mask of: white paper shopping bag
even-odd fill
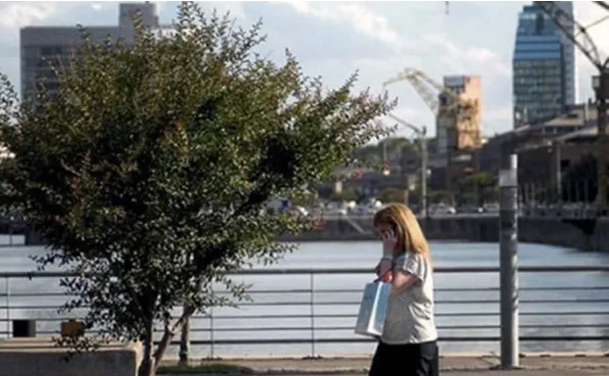
[[[382,334],[386,317],[391,284],[380,281],[376,281],[371,283],[366,284],[363,295],[355,328],[355,333],[357,334],[376,337]]]

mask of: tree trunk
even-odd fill
[[[183,323],[181,331],[180,346],[179,358],[180,364],[187,365],[189,360],[190,340],[190,318],[186,318]]]
[[[144,350],[143,358],[138,370],[138,376],[155,376],[157,367],[155,366],[155,362],[153,357],[154,335],[154,326],[153,321],[154,320],[150,319],[146,327],[146,335],[145,340],[143,344]]]
[[[150,362],[154,364],[154,371],[156,372],[165,352],[175,335],[177,330],[181,329],[185,321],[189,319],[195,312],[195,308],[187,306],[184,311],[181,317],[175,322],[173,326],[166,325],[163,336],[154,354],[154,359]],[[145,376],[155,376],[153,374]],[[144,376],[143,374],[138,376]]]
[[[156,367],[153,366],[154,361],[151,356],[150,358],[144,358],[141,363],[138,370],[138,376],[155,376],[156,374]]]

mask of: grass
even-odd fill
[[[160,366],[158,370],[157,374],[234,374],[252,374],[253,372],[250,368],[232,364],[220,363],[211,363],[207,364],[179,365],[174,365]]]

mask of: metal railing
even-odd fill
[[[320,355],[319,346],[326,345],[342,346],[356,343],[369,343],[371,339],[354,335],[353,330],[364,284],[373,277],[369,269],[268,269],[242,271],[233,277],[252,284],[249,292],[253,300],[240,304],[239,308],[213,307],[205,314],[197,314],[191,319],[192,346],[204,347],[207,355],[213,357],[218,355],[218,348],[242,347],[248,345],[281,347],[281,345],[306,346],[305,352],[312,356]],[[520,295],[521,313],[520,338],[522,342],[560,343],[597,341],[596,349],[609,350],[609,266],[523,266],[519,268],[521,282]],[[436,317],[441,343],[499,343],[499,267],[435,267]],[[37,321],[37,334],[50,335],[58,333],[60,321],[70,318],[78,319],[84,314],[83,310],[60,316],[56,309],[69,298],[59,288],[57,280],[71,275],[63,272],[44,272],[16,273],[0,273],[0,303],[0,322],[6,323],[6,335],[11,336],[11,322],[15,319],[33,319]],[[579,278],[584,284],[575,285]]]

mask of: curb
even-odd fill
[[[371,356],[363,356],[303,357],[228,357],[212,359],[201,359],[202,364],[219,362],[229,364],[236,362],[239,369],[232,369],[225,372],[210,369],[207,373],[204,369],[198,372],[194,370],[186,372],[179,371],[162,373],[166,375],[177,376],[195,375],[206,376],[281,375],[301,376],[308,375],[363,375],[368,373],[369,366],[360,362],[370,362]],[[520,359],[528,359],[523,363],[534,363],[529,365],[523,365],[510,370],[531,371],[588,371],[609,370],[609,353],[603,352],[549,352],[545,353],[520,353]],[[469,353],[467,354],[445,354],[440,357],[441,362],[440,369],[443,373],[466,372],[480,373],[492,371],[501,371],[499,354],[493,353],[476,354]],[[359,364],[349,365],[350,360]],[[457,362],[462,364],[452,364],[451,359]],[[471,360],[474,364],[468,363],[467,359]],[[329,361],[325,365],[324,361]]]
[[[194,358],[191,360],[218,361],[271,361],[294,360],[300,361],[315,360],[338,360],[343,359],[347,360],[356,359],[372,359],[372,353],[336,354],[330,353],[322,356],[316,356],[294,355],[290,356],[282,355],[263,355],[259,354],[245,355],[227,355],[219,357],[209,358]],[[563,352],[557,351],[549,351],[545,352],[520,352],[520,358],[534,358],[538,357],[542,358],[549,357],[568,358],[591,357],[609,357],[609,351],[567,351]],[[476,352],[468,353],[464,352],[452,353],[442,352],[439,359],[446,358],[500,358],[499,353],[493,352]],[[178,357],[166,357],[165,360],[170,361],[177,361]]]
[[[246,362],[250,361],[254,362],[259,361],[300,361],[305,362],[311,360],[372,360],[372,353],[364,354],[327,354],[323,356],[296,356],[274,355],[259,355],[255,354],[251,355],[232,355],[210,358],[193,358],[192,361],[242,361]],[[550,357],[567,358],[572,358],[593,357],[597,358],[604,357],[609,357],[609,351],[590,351],[588,352],[528,352],[519,354],[519,358],[546,358]],[[495,352],[488,352],[486,353],[440,353],[440,359],[449,359],[453,358],[457,359],[468,358],[477,359],[500,358],[500,354]],[[178,357],[167,357],[162,361],[167,362],[178,362]]]
[[[305,375],[344,375],[367,374],[370,368],[364,368],[345,368],[323,369],[313,369],[301,368],[297,369],[289,368],[249,369],[241,372],[225,373],[206,373],[202,372],[198,375],[215,376],[232,376],[255,375],[290,375],[294,376]],[[605,365],[581,366],[558,365],[560,366],[523,366],[505,371],[519,370],[526,371],[549,371],[558,370],[562,371],[569,370],[575,371],[596,370],[609,370],[609,364]],[[460,372],[477,372],[500,371],[500,366],[495,365],[487,367],[473,367],[469,366],[457,367],[441,367],[440,371],[445,373]],[[172,376],[180,376],[193,375],[193,373],[171,373]]]

